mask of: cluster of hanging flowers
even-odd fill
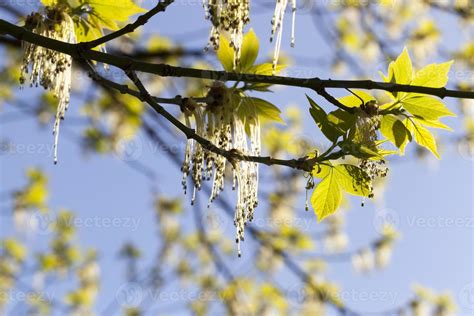
[[[219,47],[220,38],[222,30],[230,34],[230,44],[234,49],[234,69],[239,65],[240,60],[244,26],[250,22],[250,0],[203,0],[205,10],[207,19],[211,21],[212,25],[209,42],[209,46],[212,46],[216,51]],[[282,34],[284,17],[289,1],[289,0],[276,0],[275,9],[271,23],[272,27],[270,40],[272,43],[276,35],[276,39],[273,60],[273,73],[275,74],[279,57],[282,38]],[[292,19],[291,46],[293,47],[295,43],[295,29],[296,7],[296,0],[291,0],[292,11]]]
[[[219,47],[221,31],[227,31],[230,35],[230,44],[234,49],[234,70],[240,62],[241,50],[243,38],[243,32],[244,26],[250,22],[250,17],[249,13],[250,5],[250,0],[204,0],[204,6],[206,14],[206,18],[210,20],[212,24],[212,27],[209,42],[209,46],[212,46],[216,51]]]
[[[261,151],[260,130],[258,115],[247,116],[244,121],[238,114],[234,105],[231,101],[231,91],[223,83],[215,82],[210,88],[207,96],[208,104],[197,104],[193,99],[185,99],[182,108],[187,126],[191,129],[193,120],[196,134],[208,140],[214,145],[222,150],[234,152],[239,155],[259,156]],[[224,190],[227,160],[224,156],[209,151],[196,141],[189,139],[186,146],[184,161],[182,167],[183,176],[182,183],[185,194],[187,190],[187,178],[190,174],[194,184],[192,196],[192,203],[194,203],[196,191],[200,190],[203,180],[208,181],[212,180],[212,187],[209,199],[208,206],[217,198],[220,192]],[[244,240],[244,226],[253,219],[254,210],[258,204],[258,163],[242,160],[230,161],[232,169],[233,190],[237,188],[237,200],[234,221],[236,229],[236,240],[238,247],[238,254],[240,257],[240,242]]]
[[[273,59],[273,73],[275,74],[280,52],[281,43],[284,18],[285,12],[288,5],[289,0],[276,0],[276,4],[274,14],[272,20],[272,28],[270,41],[272,42],[276,33],[276,38],[274,54]],[[295,31],[296,9],[296,0],[291,0],[292,10],[292,17],[291,40],[291,47],[294,47],[295,43]]]
[[[69,105],[70,99],[72,68],[72,58],[68,55],[26,42],[22,42],[23,54],[20,82],[23,85],[28,79],[31,86],[41,86],[45,89],[51,91],[58,100],[58,104],[53,131],[55,137],[54,146],[54,162],[57,163],[57,151],[59,134],[60,122],[64,117],[66,111]],[[76,38],[74,30],[74,23],[64,7],[58,6],[54,7],[46,7],[43,12],[32,12],[26,19],[25,28],[34,33],[50,38],[69,43],[76,43]]]
[[[378,114],[378,104],[373,100],[362,105],[357,112],[357,118],[355,124],[355,129],[354,142],[365,146],[370,149],[377,151],[377,142],[378,138],[377,131],[380,127],[380,117]],[[373,198],[373,181],[378,178],[382,178],[387,176],[388,170],[383,159],[379,160],[364,159],[360,159],[359,163],[359,167],[366,172],[370,179],[368,198]],[[363,199],[362,206],[364,206],[364,201]]]

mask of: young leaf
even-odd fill
[[[421,118],[416,117],[412,117],[411,119],[420,124],[426,127],[443,129],[449,131],[453,132],[453,129],[446,125],[438,121],[435,121],[425,120]]]
[[[249,70],[249,73],[260,75],[271,75],[273,72],[273,67],[272,63],[264,63],[256,65],[252,66]],[[276,69],[276,73],[280,72],[288,66],[284,64],[278,64]]]
[[[131,16],[136,14],[145,12],[146,10],[138,6],[131,0],[119,0],[121,1],[113,0],[88,0],[84,2],[89,4],[92,10],[91,14],[99,19],[102,27],[105,27],[111,30],[118,30],[119,28],[116,22],[124,22],[128,20]]]
[[[330,170],[334,167],[332,165],[322,164],[319,164],[315,165],[312,171],[312,174],[313,176],[321,179],[326,177],[332,171]]]
[[[241,53],[240,65],[239,69],[244,72],[252,67],[254,64],[258,55],[259,49],[259,41],[253,29],[249,29],[251,30],[244,36],[242,44]]]
[[[444,63],[438,64],[431,64],[423,68],[417,72],[411,84],[414,85],[427,87],[440,88],[446,86],[448,79],[448,74],[453,63],[453,61],[449,61]]]
[[[265,100],[257,98],[251,97],[243,97],[238,110],[239,114],[244,118],[247,117],[253,113],[256,113],[260,118],[280,123],[285,124],[284,120],[280,117],[281,111],[276,106],[269,102]]]
[[[225,37],[226,36],[220,36],[219,48],[217,51],[217,56],[221,64],[226,71],[232,71],[233,69],[234,51],[229,42]]]
[[[334,213],[340,205],[342,197],[341,189],[339,184],[334,173],[332,167],[331,170],[327,176],[323,178],[319,184],[316,187],[311,197],[311,203],[316,214],[319,222],[323,220],[326,217]]]
[[[360,196],[369,196],[371,189],[370,191],[371,180],[367,173],[360,168],[356,166],[347,164],[342,164],[334,167],[334,173],[336,177],[337,182],[339,183],[343,190],[350,194]]]
[[[338,99],[339,102],[348,107],[358,107],[361,105],[362,101],[357,97],[358,95],[363,101],[364,104],[368,102],[368,101],[375,100],[375,98],[369,94],[363,91],[359,90],[355,90],[353,91],[357,96],[353,95],[353,94],[339,98]]]
[[[248,70],[249,73],[259,75],[272,75],[273,73],[273,67],[272,63],[264,63],[262,64],[254,65],[249,69]],[[248,85],[246,89],[248,90],[263,91],[271,91],[268,89],[272,86],[271,84],[263,83],[253,83]],[[283,64],[278,64],[275,70],[275,74],[279,74],[282,70],[286,68],[287,66]]]
[[[417,124],[412,120],[408,120],[409,123],[407,123],[410,127],[406,126],[413,132],[415,139],[415,141],[421,146],[426,148],[433,153],[436,157],[436,158],[440,159],[439,152],[438,154],[436,142],[434,137],[429,130],[422,126],[423,125]]]
[[[397,58],[396,60],[391,62],[388,69],[388,75],[384,76],[381,72],[381,76],[385,82],[388,82],[402,84],[410,84],[413,78],[413,68],[410,56],[409,56],[407,48],[405,47],[401,54]],[[387,94],[393,98],[400,99],[402,98],[407,94],[404,92],[392,92]]]
[[[333,142],[336,142],[338,138],[344,134],[344,130],[338,128],[337,125],[329,121],[326,112],[318,105],[308,96],[306,96],[311,106],[310,113],[313,118],[315,122],[322,132],[327,138]]]
[[[405,47],[401,54],[397,58],[396,60],[391,62],[388,68],[388,73],[386,77],[381,71],[380,73],[382,79],[386,82],[409,84],[411,82],[413,75],[413,68],[411,60],[406,47]]]
[[[74,18],[75,32],[76,37],[78,42],[84,42],[91,41],[98,38],[102,35],[99,25],[92,25],[89,20],[81,17],[77,17],[79,18]]]
[[[345,133],[352,128],[355,124],[356,120],[356,116],[346,111],[339,109],[334,111],[333,111],[328,114],[328,121],[338,129],[342,131],[343,135]]]
[[[59,0],[41,0],[41,3],[45,6],[53,6],[59,3]]]
[[[401,103],[405,109],[413,115],[418,116],[424,119],[429,120],[437,120],[442,117],[447,116],[457,116],[452,112],[439,100],[435,98],[428,96],[416,95],[412,98],[410,93],[409,96],[411,97],[404,98]]]
[[[396,60],[389,65],[392,67],[394,76],[395,82],[399,84],[410,84],[413,78],[413,68],[410,56],[409,56],[407,48],[405,47],[402,53],[398,56]]]
[[[384,136],[391,142],[400,150],[400,154],[403,155],[405,150],[406,145],[411,139],[411,134],[409,130],[405,126],[402,121],[394,115],[390,114],[388,115],[384,115],[381,120],[381,126],[380,130],[383,136]]]

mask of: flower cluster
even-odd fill
[[[58,104],[53,133],[55,135],[54,150],[54,162],[57,163],[57,148],[60,124],[60,120],[63,119],[69,104],[70,98],[72,66],[72,59],[70,56],[26,42],[22,42],[23,52],[23,57],[21,71],[20,83],[24,84],[28,78],[31,86],[42,86],[47,90],[52,91],[58,100]],[[27,17],[25,27],[32,32],[46,37],[69,43],[76,43],[76,38],[74,30],[74,22],[63,7],[46,7],[42,13],[34,12]]]
[[[355,124],[354,142],[364,146],[376,152],[377,152],[377,144],[378,138],[377,131],[380,126],[380,117],[378,114],[378,107],[375,101],[370,101],[362,105],[357,112],[357,118]],[[359,163],[359,167],[367,173],[371,181],[369,189],[370,191],[368,197],[373,198],[373,186],[372,184],[375,179],[387,176],[388,170],[383,159],[382,160],[360,159]],[[364,200],[361,205],[364,206]]]
[[[212,46],[216,51],[219,47],[220,38],[222,30],[230,33],[230,44],[234,49],[234,71],[239,64],[243,38],[243,32],[244,26],[250,22],[250,0],[204,0],[204,6],[206,13],[206,18],[211,21],[212,27],[208,46]],[[271,21],[272,25],[271,36],[271,43],[276,35],[276,42],[273,60],[273,73],[275,74],[279,57],[282,37],[283,24],[285,12],[288,6],[289,0],[276,0],[275,10]],[[293,48],[295,41],[295,29],[296,7],[296,0],[290,0],[292,8],[292,20],[291,45]]]
[[[210,101],[202,107],[191,99],[186,99],[182,108],[185,118],[185,123],[188,127],[192,128],[192,118],[194,121],[196,134],[208,140],[217,147],[223,150],[232,152],[238,156],[242,155],[259,156],[261,147],[260,136],[260,126],[257,114],[251,115],[242,120],[237,111],[239,104],[231,103],[232,91],[221,83],[217,82],[210,87],[207,97]],[[196,191],[201,188],[202,180],[212,180],[212,188],[208,206],[217,198],[220,192],[224,190],[226,171],[227,158],[207,150],[196,141],[189,139],[186,146],[185,157],[182,167],[183,177],[182,183],[184,191],[187,192],[187,178],[190,174],[194,184],[192,203],[194,203]],[[253,219],[253,213],[258,204],[258,163],[238,159],[230,161],[232,169],[233,189],[237,188],[237,201],[234,220],[236,228],[236,240],[240,257],[240,241],[244,241],[244,226]]]
[[[250,20],[249,12],[250,4],[250,0],[208,0],[204,2],[206,14],[206,18],[210,20],[213,26],[211,31],[209,43],[216,51],[219,47],[219,44],[221,31],[228,31],[231,39],[230,44],[234,49],[234,70],[239,65],[243,38],[243,31],[244,27]]]
[[[283,24],[284,20],[284,16],[286,9],[288,5],[288,0],[277,0],[274,13],[272,20],[272,28],[270,41],[272,42],[276,33],[276,38],[274,54],[273,59],[273,73],[275,73],[279,57],[282,37]],[[292,10],[292,21],[291,42],[291,46],[294,47],[295,41],[295,29],[296,7],[296,0],[291,0]]]

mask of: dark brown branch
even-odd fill
[[[148,50],[144,49],[138,49],[128,53],[113,50],[109,53],[116,55],[120,55],[136,59],[146,59],[155,58],[164,59],[174,57],[201,57],[205,55],[204,49],[185,49],[178,47],[175,48],[165,49]]]
[[[136,49],[130,52],[124,52],[119,50],[113,49],[108,50],[110,54],[114,55],[123,56],[136,59],[145,59],[156,58],[161,59],[185,57],[202,57],[205,55],[205,51],[202,49],[186,49],[179,47],[171,47],[173,48],[165,49],[161,48],[156,50]],[[21,41],[17,40],[18,39],[2,36],[0,36],[0,43],[5,44],[9,46],[17,48],[21,48]]]
[[[75,58],[85,58],[89,60],[93,60],[114,66],[119,68],[125,70],[131,67],[136,71],[158,75],[164,77],[182,77],[206,79],[222,81],[235,81],[272,84],[306,88],[311,89],[318,93],[327,88],[348,89],[382,90],[392,92],[408,92],[432,95],[442,98],[448,97],[459,98],[474,99],[474,91],[469,91],[451,90],[444,88],[437,88],[397,84],[367,80],[324,80],[317,78],[301,78],[277,76],[267,76],[252,74],[244,74],[222,71],[214,71],[191,68],[177,67],[165,64],[157,64],[138,61],[127,57],[117,56],[97,51],[84,49],[78,44],[71,44],[55,40],[35,34],[8,22],[0,19],[0,34],[8,34],[18,39],[48,48],[71,56]]]

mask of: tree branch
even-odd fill
[[[201,145],[205,149],[222,156],[231,162],[236,161],[248,161],[265,164],[266,165],[280,165],[292,168],[311,172],[315,161],[304,158],[287,160],[277,159],[270,157],[252,156],[246,155],[235,150],[225,150],[218,147],[208,140],[195,133],[193,129],[189,128],[158,104],[155,100],[149,93],[137,75],[133,70],[127,71],[130,78],[140,91],[140,99],[148,103],[155,111],[166,119],[172,124],[185,134],[188,139],[193,139]]]
[[[327,88],[347,89],[383,90],[390,92],[407,92],[433,95],[442,98],[448,97],[459,98],[474,99],[474,91],[469,91],[451,90],[444,88],[437,88],[397,84],[367,80],[323,80],[319,78],[301,78],[278,76],[268,76],[252,74],[244,74],[222,71],[214,71],[191,68],[177,67],[165,64],[156,64],[143,62],[126,57],[113,55],[97,51],[85,49],[79,44],[72,44],[59,41],[38,35],[8,22],[4,20],[0,19],[0,34],[8,34],[18,39],[60,52],[71,56],[74,58],[84,58],[115,66],[123,70],[127,70],[131,67],[136,71],[158,75],[164,77],[183,77],[205,79],[223,81],[240,81],[244,82],[272,84],[305,88],[311,89],[318,93]]]
[[[250,161],[260,163],[267,165],[280,165],[300,170],[311,172],[315,161],[310,159],[303,158],[286,160],[269,157],[253,156],[245,155],[234,150],[227,151],[218,147],[208,140],[196,134],[194,130],[185,125],[165,109],[158,103],[160,99],[152,96],[149,93],[133,70],[127,71],[131,79],[140,91],[131,90],[127,85],[121,85],[100,76],[91,65],[82,60],[84,64],[89,70],[91,78],[99,83],[100,85],[114,89],[123,94],[128,94],[135,97],[140,100],[149,104],[155,112],[162,116],[186,135],[187,139],[193,139],[199,143],[203,148],[226,158],[230,161]],[[176,97],[176,104],[182,98]],[[175,99],[163,99],[170,102]]]

